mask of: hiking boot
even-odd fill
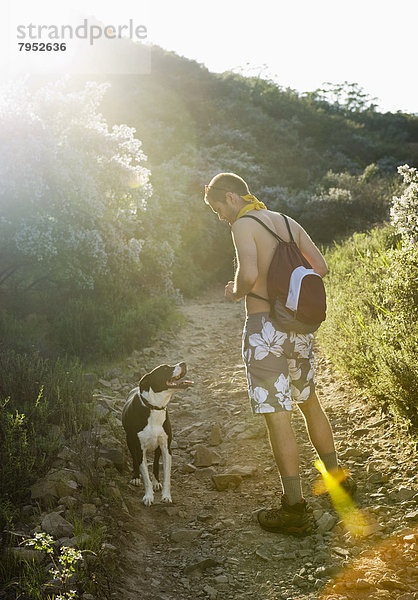
[[[353,497],[357,489],[357,485],[353,478],[349,474],[348,470],[339,467],[337,472],[330,473],[336,483],[351,497]],[[313,485],[313,490],[316,495],[320,495],[324,493],[328,492],[324,479],[320,475],[315,481]]]
[[[312,532],[314,525],[313,517],[305,499],[298,503],[293,505],[288,504],[286,496],[283,495],[281,501],[281,507],[270,509],[260,509],[257,514],[257,519],[261,527],[266,530],[272,532],[293,535],[298,537],[307,535]]]

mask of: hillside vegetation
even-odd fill
[[[342,244],[329,257],[331,310],[322,337],[333,357],[384,402],[393,402],[402,414],[412,418],[416,380],[411,372],[416,340],[416,315],[411,308],[416,289],[408,274],[416,267],[416,249],[408,241],[401,244],[388,229],[355,235],[346,245],[341,241],[355,232],[363,232],[388,219],[393,196],[400,196],[409,184],[402,182],[396,170],[399,165],[417,163],[418,117],[406,114],[381,114],[354,83],[334,88],[332,98],[325,89],[303,95],[261,78],[247,78],[235,73],[213,74],[197,63],[153,47],[151,75],[114,76],[93,81],[66,77],[58,80],[27,79],[4,86],[0,100],[1,139],[0,242],[0,345],[3,375],[0,381],[0,421],[1,459],[6,493],[3,497],[3,523],[13,518],[13,504],[23,501],[30,483],[46,468],[61,440],[89,421],[83,400],[89,392],[79,365],[96,366],[147,345],[157,332],[177,325],[176,303],[214,283],[232,278],[233,258],[229,229],[220,225],[203,202],[203,186],[219,171],[235,171],[247,180],[251,190],[272,209],[283,211],[300,221],[318,244]],[[393,215],[394,224],[404,237],[416,215],[402,219],[402,201]],[[27,486],[13,486],[17,471]],[[398,402],[397,388],[404,390]]]

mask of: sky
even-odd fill
[[[359,84],[371,97],[376,97],[379,110],[418,113],[418,80],[416,76],[418,4],[417,0],[360,0],[216,0],[119,0],[115,4],[96,0],[35,0],[9,0],[9,35],[16,20],[58,24],[76,13],[93,16],[107,24],[121,24],[132,20],[147,27],[147,43],[152,43],[204,64],[210,71],[219,72],[231,70],[272,79],[280,85],[302,92],[316,90],[325,82],[340,83],[346,81]]]

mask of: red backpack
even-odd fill
[[[290,241],[286,242],[275,233],[260,219],[251,215],[245,215],[240,218],[251,218],[257,221],[275,237],[278,243],[269,267],[267,278],[267,284],[268,300],[250,292],[248,295],[269,302],[271,307],[271,313],[284,331],[294,331],[300,333],[309,333],[315,331],[326,318],[326,295],[322,277],[315,273],[307,259],[303,256],[292,235],[287,217],[283,214],[290,237]]]

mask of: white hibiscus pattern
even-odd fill
[[[274,412],[274,408],[270,404],[266,403],[267,398],[268,394],[267,390],[261,387],[255,387],[253,394],[253,398],[255,405],[255,413],[267,413]]]
[[[289,359],[288,362],[288,369],[291,380],[294,381],[300,379],[302,372],[301,368],[296,366],[296,360],[294,359]]]
[[[280,373],[279,377],[274,384],[277,391],[275,395],[278,399],[280,406],[286,410],[291,410],[291,398],[289,382],[289,378]]]
[[[302,358],[308,358],[312,350],[312,346],[313,334],[303,334],[292,332],[290,334],[290,339],[291,343],[294,343],[294,351]]]
[[[282,355],[283,351],[282,344],[286,337],[286,333],[280,332],[275,329],[270,321],[266,321],[263,317],[262,322],[263,324],[261,334],[253,334],[249,336],[249,342],[251,346],[255,347],[254,356],[255,360],[262,360],[271,353],[278,357]]]
[[[302,403],[308,400],[311,394],[311,390],[310,386],[305,387],[302,391],[301,391],[294,386],[292,386],[292,395],[297,404]]]

